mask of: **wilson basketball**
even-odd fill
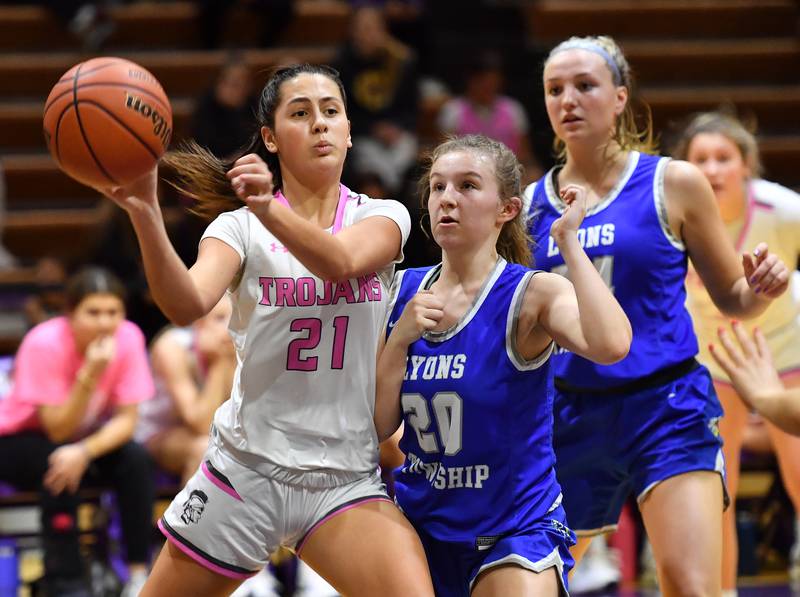
[[[99,57],[77,64],[66,72],[53,87],[46,101],[43,117],[44,136],[50,153],[61,169],[75,179],[90,186],[99,187],[128,184],[151,169],[168,147],[172,132],[172,111],[167,97],[161,85],[152,74],[142,67],[128,60],[112,57]]]

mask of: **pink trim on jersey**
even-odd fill
[[[335,234],[341,230],[346,204],[353,199],[349,189],[342,184],[340,184],[340,195],[337,207],[334,221],[332,229],[332,234]],[[279,189],[274,195],[274,199],[280,203],[290,208],[291,207],[287,200]]]
[[[304,546],[312,535],[323,524],[329,520],[351,509],[370,502],[383,501],[393,503],[390,499],[382,497],[371,497],[343,507],[329,514],[312,526],[312,528],[308,531],[300,544],[296,546],[295,553],[299,557]]]
[[[201,464],[201,468],[206,477],[216,486],[221,490],[239,501],[244,502],[243,498],[231,487],[226,485],[209,470],[205,461]]]
[[[185,545],[175,537],[167,530],[159,518],[157,525],[162,534],[176,547],[181,551],[200,565],[216,573],[230,578],[239,579],[246,579],[258,573],[258,571],[247,573],[236,572],[225,568],[211,562],[202,556],[195,552]]]

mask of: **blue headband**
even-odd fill
[[[574,39],[562,42],[550,52],[550,57],[561,52],[573,49],[580,49],[594,53],[602,58],[606,63],[612,74],[613,81],[615,85],[622,85],[622,79],[620,71],[616,63],[606,49],[599,44],[585,39]]]

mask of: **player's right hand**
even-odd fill
[[[101,193],[112,200],[123,209],[129,213],[138,208],[158,205],[157,189],[158,181],[158,168],[156,164],[151,170],[139,178],[124,186],[111,186],[95,188]]]
[[[561,216],[552,223],[550,231],[551,235],[557,242],[564,238],[566,234],[572,233],[576,233],[585,216],[587,209],[587,192],[584,187],[574,184],[569,184],[560,190],[560,196],[566,207]]]
[[[115,337],[112,335],[104,335],[96,338],[89,343],[86,349],[84,367],[88,368],[86,373],[96,380],[103,372],[114,357],[116,349]]]
[[[762,398],[781,393],[784,387],[774,366],[771,353],[762,332],[758,328],[754,331],[752,340],[748,335],[743,325],[735,321],[731,326],[737,342],[734,342],[725,328],[718,329],[718,335],[724,350],[717,349],[713,344],[709,346],[712,356],[729,377],[739,395],[751,407]]]
[[[398,334],[397,339],[409,344],[420,338],[424,332],[434,329],[441,320],[444,314],[444,301],[430,290],[422,290],[416,294],[406,305],[392,332],[392,336]]]

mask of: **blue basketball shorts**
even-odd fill
[[[560,582],[562,595],[567,595],[567,575],[575,563],[568,550],[575,542],[575,535],[567,526],[564,509],[560,505],[523,531],[513,534],[494,537],[478,537],[470,542],[455,542],[439,540],[431,536],[412,520],[422,542],[427,557],[436,597],[468,597],[479,574],[496,566],[515,565],[539,573],[554,567]]]
[[[557,391],[554,403],[554,443],[557,477],[563,492],[563,504],[572,527],[579,536],[590,536],[614,530],[625,502],[632,492],[640,503],[657,484],[673,476],[695,471],[715,471],[720,474],[724,491],[725,473],[718,425],[723,413],[707,369],[700,366],[664,384],[616,396]]]

